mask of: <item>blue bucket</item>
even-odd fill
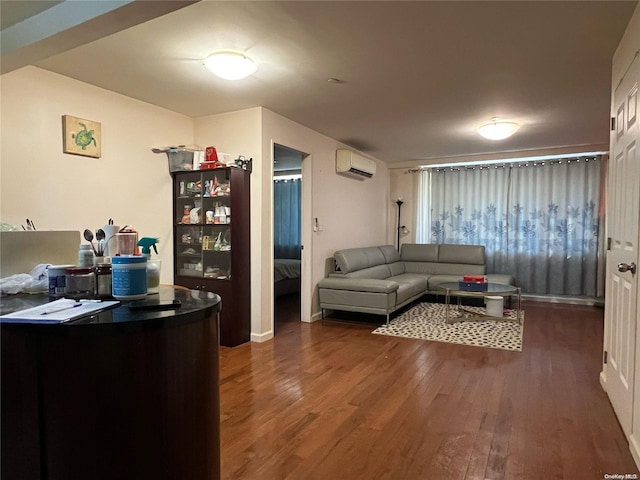
[[[145,298],[147,294],[147,280],[146,265],[147,261],[146,256],[126,255],[112,257],[112,293],[113,297],[119,300],[136,300]]]

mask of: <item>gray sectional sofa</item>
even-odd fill
[[[334,255],[337,270],[319,282],[319,298],[323,318],[325,309],[358,312],[385,315],[388,323],[391,313],[426,294],[444,293],[436,286],[441,283],[459,281],[465,274],[486,275],[485,247],[480,245],[438,244],[403,244],[400,253],[391,245],[347,249],[336,251]],[[514,278],[510,275],[498,274],[488,274],[486,279],[491,282],[515,285]]]

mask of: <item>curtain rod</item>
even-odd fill
[[[273,179],[274,182],[291,182],[302,181],[302,176],[300,175],[289,175],[285,176],[274,176]]]
[[[434,171],[438,172],[445,171],[475,170],[490,169],[522,167],[553,165],[565,163],[579,163],[581,160],[586,162],[599,160],[601,158],[600,154],[595,156],[588,156],[540,160],[518,160],[509,162],[484,164],[478,163],[471,165],[465,165],[461,163],[460,166],[451,165],[445,166],[425,166],[417,168],[408,169],[406,173],[415,173],[425,171]]]

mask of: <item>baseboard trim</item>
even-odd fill
[[[522,300],[549,303],[556,303],[591,306],[603,306],[603,300],[598,298],[586,297],[557,296],[549,295],[522,294]]]
[[[274,336],[273,330],[269,331],[261,334],[251,333],[250,340],[253,342],[262,343],[272,339]]]
[[[633,433],[628,437],[629,443],[629,449],[636,465],[640,470],[640,445],[639,445],[635,435]]]
[[[600,373],[599,378],[600,384],[603,389],[606,393],[607,390],[606,385],[606,375],[603,369]]]

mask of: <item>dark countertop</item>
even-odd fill
[[[36,328],[68,333],[72,330],[77,331],[80,327],[98,326],[100,331],[111,328],[151,328],[164,327],[175,324],[181,324],[202,318],[202,310],[209,310],[208,315],[217,313],[221,310],[222,304],[220,296],[214,293],[197,290],[191,290],[175,286],[161,285],[159,293],[148,295],[146,300],[153,302],[157,301],[168,302],[175,300],[180,301],[180,307],[175,309],[155,310],[131,310],[130,305],[134,302],[128,301],[122,301],[120,305],[114,308],[110,308],[85,317],[59,324],[20,324],[2,323],[0,328],[5,329],[31,329]],[[17,311],[42,305],[52,300],[47,293],[41,294],[23,294],[4,296],[0,299],[0,316]]]

